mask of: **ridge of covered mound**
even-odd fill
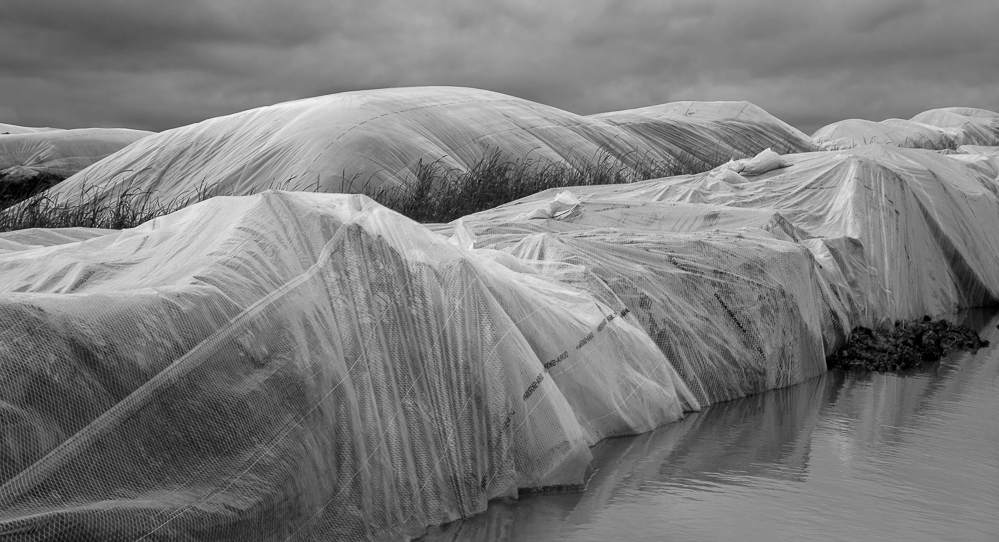
[[[57,128],[43,127],[28,127],[4,123],[0,123],[0,135],[7,135],[31,133],[51,131],[61,131]]]

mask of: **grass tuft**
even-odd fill
[[[492,208],[552,188],[628,183],[657,178],[696,173],[710,169],[708,165],[701,163],[692,157],[666,160],[645,159],[637,161],[635,166],[629,167],[607,155],[579,165],[542,159],[510,160],[497,151],[487,155],[468,170],[446,166],[441,160],[417,163],[414,182],[377,191],[369,195],[378,202],[421,223],[435,223],[448,222],[469,214]]]

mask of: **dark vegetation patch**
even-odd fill
[[[174,203],[165,203],[145,198],[138,198],[136,192],[126,190],[114,196],[103,198],[94,195],[81,204],[69,205],[62,204],[42,193],[30,197],[9,208],[0,210],[0,232],[4,232],[32,228],[54,228],[77,227],[117,229],[131,228],[157,217],[182,209],[184,205]]]
[[[924,363],[937,361],[948,353],[965,350],[975,351],[990,344],[973,330],[963,325],[956,325],[944,320],[933,320],[927,316],[918,321],[897,322],[893,328],[874,330],[863,327],[853,328],[849,343],[827,359],[828,368],[851,370],[886,372],[907,370]]]
[[[607,155],[577,165],[541,159],[510,160],[498,152],[492,152],[467,170],[447,166],[440,161],[417,163],[415,181],[404,186],[380,190],[370,196],[378,202],[419,222],[426,223],[448,222],[469,214],[492,208],[552,188],[630,183],[644,180],[703,172],[712,169],[713,165],[687,155],[669,159],[640,159],[630,167]]]

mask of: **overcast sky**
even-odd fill
[[[431,0],[1,0],[0,5],[0,123],[61,127],[117,126],[161,130],[267,104],[348,90],[417,85],[460,85],[495,90],[585,115],[680,100],[749,100],[808,133],[830,122],[850,118],[908,118],[926,109],[957,105],[999,110],[999,0],[833,0],[822,2],[759,0],[622,1],[580,0]]]

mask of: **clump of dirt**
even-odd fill
[[[973,330],[963,325],[955,325],[945,320],[933,320],[927,315],[920,321],[896,322],[894,328],[874,330],[863,327],[853,328],[849,343],[827,359],[828,368],[884,372],[911,369],[923,363],[937,361],[950,352],[965,350],[975,351],[990,344]]]

